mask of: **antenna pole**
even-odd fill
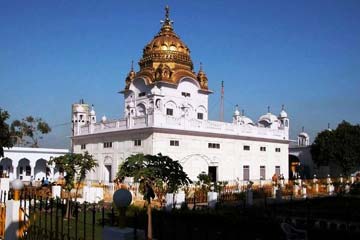
[[[224,81],[221,81],[221,92],[220,107],[220,121],[224,121]]]

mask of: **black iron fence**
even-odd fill
[[[267,204],[267,191],[261,190],[258,195],[264,199],[264,204],[251,208],[241,205],[230,207],[221,204],[216,209],[205,209],[196,211],[185,209],[168,212],[161,210],[153,210],[153,228],[154,238],[159,239],[251,239],[258,238],[262,239],[279,238],[282,234],[279,223],[283,221],[291,221],[299,227],[305,228],[315,236],[321,237],[339,235],[360,237],[360,214],[358,206],[359,198],[334,197],[315,200],[302,199],[292,200],[277,204],[275,200]],[[47,194],[39,194],[39,191],[32,191],[24,190],[21,195],[20,205],[21,209],[21,216],[20,220],[22,239],[49,239],[60,240],[64,239],[71,240],[102,239],[102,232],[105,226],[117,226],[119,218],[117,210],[110,204],[101,203],[95,204],[84,203],[80,204],[72,200],[50,198]],[[134,228],[134,239],[146,239],[147,221],[146,209],[130,207],[127,212],[127,226]],[[243,194],[237,193],[226,193],[218,197],[223,201],[243,201]],[[186,199],[190,205],[195,199],[195,203],[204,201],[206,194],[200,196],[196,194],[194,199]],[[339,222],[337,229],[333,226],[335,222]],[[9,192],[5,198],[13,195]],[[336,200],[336,205],[331,201]],[[137,232],[140,228],[143,232]]]

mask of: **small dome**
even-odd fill
[[[249,118],[245,116],[241,116],[241,119],[240,120],[243,124],[254,125],[253,121]]]
[[[300,132],[298,136],[301,137],[305,138],[309,138],[309,135],[305,132],[301,132],[301,134]]]
[[[261,116],[258,121],[259,122],[266,121],[264,122],[271,123],[276,122],[278,119],[275,115],[269,112],[266,114]]]
[[[107,120],[106,116],[104,115],[101,120],[103,121],[101,122],[106,122]]]
[[[238,105],[236,105],[234,113],[234,116],[240,116],[240,112],[238,108]]]
[[[287,118],[288,116],[284,109],[282,110],[281,111],[279,115],[279,118]]]
[[[93,104],[90,112],[90,115],[94,116],[95,115],[96,115],[94,108]]]

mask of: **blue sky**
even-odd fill
[[[117,92],[124,88],[124,81],[132,60],[139,61],[144,47],[160,29],[159,20],[164,18],[164,5],[170,4],[170,16],[174,21],[175,30],[190,49],[196,72],[201,61],[209,79],[209,87],[215,92],[210,97],[210,117],[215,120],[219,117],[220,81],[225,81],[225,119],[230,121],[235,103],[239,104],[246,114],[255,121],[266,112],[268,104],[274,114],[278,114],[283,103],[291,120],[291,137],[295,138],[303,125],[313,140],[317,133],[327,127],[328,122],[334,127],[343,120],[359,124],[360,114],[360,0],[266,1],[255,0],[147,1],[124,0],[104,1],[80,0],[36,1],[3,0],[0,4],[0,82],[1,90],[0,107],[10,112],[12,119],[21,118],[30,115],[42,117],[53,127],[53,132],[45,138],[42,146],[53,147],[65,147],[69,145],[71,104],[82,98],[95,105],[98,117],[119,118],[123,112],[123,98]]]

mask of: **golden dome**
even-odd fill
[[[127,83],[125,89],[128,89],[129,83],[135,78],[141,77],[141,78],[145,79],[146,84],[153,84],[156,82],[164,82],[172,84],[177,84],[182,77],[189,77],[199,81],[198,78],[193,71],[193,64],[190,55],[190,50],[174,31],[173,26],[173,21],[170,20],[169,15],[169,9],[168,5],[165,9],[165,20],[162,21],[163,24],[159,32],[143,49],[143,55],[140,61],[139,60],[140,71],[136,73],[136,76],[130,76],[126,79]],[[205,89],[204,84],[200,84],[200,87],[207,90],[207,83]]]

